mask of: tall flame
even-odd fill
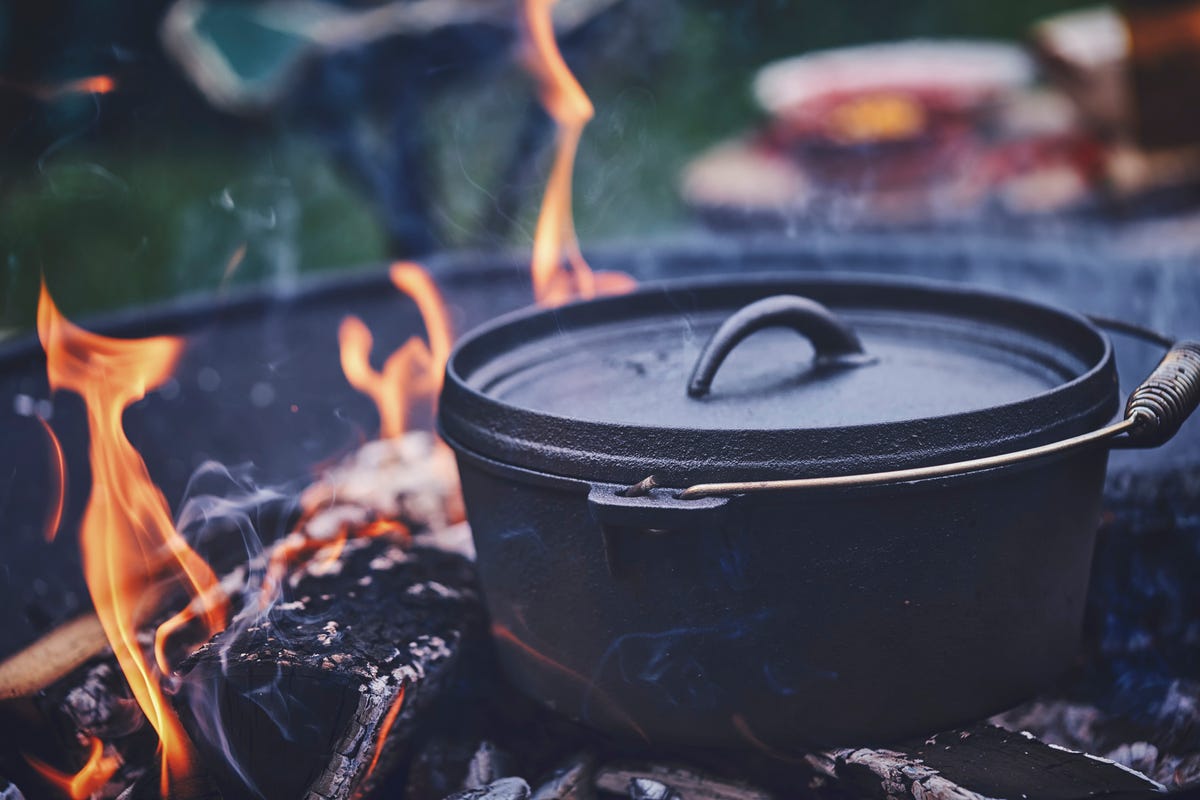
[[[593,105],[565,62],[555,40],[552,12],[556,0],[523,0],[522,27],[524,32],[527,68],[538,83],[541,101],[558,126],[557,147],[536,228],[531,269],[535,299],[539,305],[556,306],[575,298],[592,298],[598,294],[628,291],[635,285],[633,279],[621,273],[593,273],[580,251],[572,210],[572,185],[575,160],[584,128],[594,115]],[[564,259],[572,269],[564,269]]]
[[[169,378],[184,346],[182,340],[168,336],[124,341],[87,332],[64,319],[43,283],[36,324],[46,355],[51,389],[68,389],[81,395],[86,405],[90,442],[89,454],[93,485],[79,533],[86,582],[98,617],[137,702],[158,734],[163,758],[162,783],[165,796],[174,780],[186,777],[191,769],[190,745],[179,721],[164,698],[160,678],[137,640],[138,626],[168,597],[182,590],[192,596],[203,596],[218,584],[215,575],[175,529],[164,497],[152,482],[144,462],[125,436],[122,425],[123,410]],[[227,608],[219,603],[202,614],[205,639],[224,628]]]
[[[372,398],[377,405],[381,423],[381,438],[396,438],[406,431],[407,416],[412,403],[423,398],[434,398],[440,390],[445,366],[452,344],[452,336],[447,313],[436,284],[423,268],[412,262],[398,262],[391,267],[390,277],[394,285],[417,304],[425,326],[428,343],[415,335],[387,358],[381,371],[373,369],[369,360],[373,337],[364,323],[356,316],[346,316],[339,329],[339,343],[343,372],[352,386]]]

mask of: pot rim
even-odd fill
[[[534,307],[504,315],[467,333],[456,345],[448,361],[438,413],[439,429],[451,443],[501,463],[561,477],[630,485],[653,473],[667,487],[708,481],[761,480],[842,475],[930,465],[1041,445],[1096,429],[1113,417],[1119,404],[1115,360],[1110,339],[1082,315],[1044,303],[975,286],[928,279],[854,273],[767,272],[646,283],[628,294],[578,301],[550,309]],[[519,346],[538,325],[570,319],[584,322],[605,314],[608,320],[679,292],[712,293],[735,289],[770,294],[782,291],[804,294],[825,291],[902,293],[909,299],[945,304],[962,317],[1016,319],[1023,328],[1028,320],[1056,329],[1046,341],[1067,349],[1087,365],[1078,376],[1031,396],[985,408],[917,419],[826,427],[755,429],[680,428],[592,421],[535,410],[485,394],[468,383],[472,371],[503,352],[508,338]]]

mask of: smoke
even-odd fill
[[[260,486],[254,481],[252,464],[228,466],[209,460],[200,465],[190,479],[177,520],[177,530],[222,574],[221,589],[231,600],[232,616],[227,629],[202,647],[219,647],[221,670],[215,674],[175,676],[172,688],[186,703],[196,744],[205,750],[222,754],[230,773],[239,779],[251,795],[263,797],[230,738],[239,721],[226,718],[228,692],[239,692],[273,722],[284,738],[290,738],[295,701],[281,690],[279,668],[255,686],[238,687],[224,679],[229,663],[229,643],[237,640],[237,634],[253,626],[272,626],[271,618],[280,596],[264,596],[265,579],[272,544],[284,538],[298,517],[296,485]]]

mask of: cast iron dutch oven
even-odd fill
[[[1158,445],[1170,438],[1200,399],[1200,344],[1162,342],[1170,351],[1112,424],[1118,405],[1116,368],[1109,339],[1085,317],[1016,298],[947,284],[903,280],[767,275],[646,287],[631,294],[509,316],[467,335],[450,358],[440,408],[440,431],[457,453],[480,574],[502,663],[515,685],[553,708],[601,729],[662,744],[712,746],[864,743],[926,733],[1003,709],[1030,695],[1067,666],[1076,652],[1109,447]]]

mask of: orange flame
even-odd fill
[[[153,483],[144,463],[123,432],[122,411],[169,378],[183,348],[183,341],[173,337],[121,340],[97,335],[77,327],[64,318],[42,284],[36,327],[46,353],[50,388],[68,389],[81,395],[86,405],[90,439],[89,456],[94,485],[79,529],[85,579],[103,629],[138,704],[160,737],[163,763],[162,776],[163,793],[167,796],[172,781],[187,776],[191,768],[190,745],[179,721],[165,699],[156,674],[137,640],[137,623],[169,593],[183,589],[192,596],[203,596],[218,584],[215,575],[175,529],[164,497]],[[216,604],[204,612],[205,639],[224,628],[226,605]],[[163,551],[171,556],[165,567],[161,564]]]
[[[37,418],[46,433],[51,448],[52,462],[53,498],[44,533],[44,537],[47,542],[54,542],[61,523],[65,505],[66,483],[66,473],[65,458],[62,446],[58,438],[45,418],[38,416]]]
[[[48,96],[55,97],[70,94],[86,94],[101,95],[113,92],[116,88],[116,81],[109,75],[97,75],[74,80],[47,89]]]
[[[380,729],[380,733],[377,739],[374,753],[363,778],[364,783],[369,780],[375,769],[379,759],[384,749],[385,743],[403,707],[405,696],[406,685],[402,685],[396,697],[386,713]]]
[[[388,357],[381,371],[374,370],[369,360],[373,339],[369,329],[357,316],[346,316],[339,329],[341,362],[344,374],[352,386],[372,398],[378,407],[381,423],[380,438],[394,438],[405,432],[410,405],[420,398],[434,398],[440,390],[446,362],[452,345],[452,337],[446,310],[437,287],[427,272],[414,262],[398,262],[391,267],[390,276],[394,286],[415,301],[424,322],[429,344],[415,335]]]
[[[89,745],[90,751],[88,760],[79,772],[73,775],[59,770],[30,754],[22,754],[25,759],[39,774],[74,800],[82,800],[91,796],[105,786],[120,766],[121,762],[116,755],[105,755],[103,742],[97,738],[92,738]]]
[[[57,84],[28,84],[0,77],[0,86],[31,96],[43,102],[49,102],[66,96],[79,94],[98,95],[109,94],[117,89],[116,79],[108,75],[94,75]]]
[[[547,111],[558,125],[557,148],[536,227],[531,268],[535,300],[539,305],[556,306],[578,297],[586,299],[605,293],[618,293],[631,290],[636,283],[624,273],[593,273],[580,251],[572,210],[572,180],[577,151],[584,128],[594,115],[593,105],[565,62],[555,40],[551,10],[558,0],[524,0],[522,18],[526,44],[526,65],[539,85],[539,95]],[[563,269],[564,257],[571,270]]]

